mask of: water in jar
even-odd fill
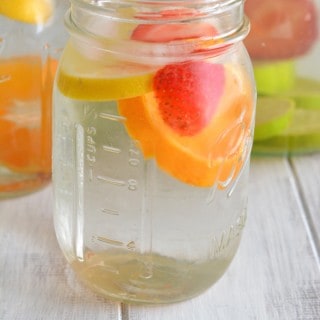
[[[119,300],[140,303],[166,303],[180,301],[198,295],[218,280],[228,267],[237,250],[246,218],[247,188],[254,108],[254,100],[249,79],[241,63],[228,57],[228,63],[223,63],[216,57],[185,62],[157,64],[127,61],[105,53],[101,54],[70,41],[64,52],[59,70],[54,93],[54,160],[55,226],[58,240],[65,255],[78,276],[89,286],[99,293]],[[182,99],[201,99],[202,105],[215,103],[214,110],[203,112],[197,121],[190,124],[188,106]],[[198,86],[199,96],[190,93],[194,85]],[[177,107],[171,112],[167,107],[170,101]],[[201,98],[206,93],[210,98]]]

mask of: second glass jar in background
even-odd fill
[[[64,14],[69,6],[69,0],[35,0],[13,1],[1,1],[0,6],[0,198],[4,198],[24,194],[35,190],[47,184],[51,179],[51,107],[53,80],[57,65],[57,60],[65,43],[67,34],[64,28],[63,19]]]
[[[245,0],[245,11],[251,22],[251,31],[246,39],[245,44],[254,63],[254,69],[258,92],[257,115],[253,150],[254,154],[271,155],[301,154],[320,151],[320,67],[319,62],[320,52],[319,27],[320,29],[320,0]]]
[[[62,251],[78,276],[90,287],[101,294],[121,301],[152,304],[171,303],[191,298],[203,292],[219,279],[226,270],[237,250],[246,218],[249,164],[255,109],[255,88],[250,60],[242,42],[248,31],[248,23],[243,16],[243,1],[166,2],[152,1],[87,1],[73,0],[66,22],[71,37],[61,58],[54,91],[54,143],[53,148],[54,216],[56,234]]]

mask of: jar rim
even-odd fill
[[[239,42],[248,34],[250,25],[248,20],[243,14],[243,0],[226,0],[222,1],[214,0],[179,1],[170,2],[171,6],[163,8],[163,3],[169,3],[168,0],[143,1],[139,0],[122,0],[115,2],[115,0],[71,0],[71,7],[66,15],[65,23],[72,36],[94,45],[96,50],[134,56],[140,55],[148,59],[156,56],[160,59],[172,60],[181,59],[182,55],[189,58],[209,55],[214,56],[232,50],[232,44]],[[169,24],[180,25],[196,24],[215,27],[218,23],[217,32],[186,38],[181,38],[160,42],[146,41],[138,39],[131,39],[130,34],[139,24]],[[206,7],[199,14],[198,7],[194,7],[194,11],[190,11],[183,5],[190,2],[204,4],[219,3],[220,8]],[[133,7],[127,4],[162,4],[149,12],[150,7],[141,6]],[[122,29],[129,30],[124,36],[120,35]],[[102,2],[105,6],[99,7]],[[177,3],[182,5],[177,7]],[[163,11],[165,16],[163,20]],[[178,12],[178,16],[174,13]]]
[[[172,0],[147,0],[149,1],[141,0],[70,0],[71,6],[76,6],[76,7],[92,11],[98,14],[112,14],[114,19],[115,18],[121,19],[121,17],[117,17],[113,14],[121,7],[139,8],[154,10],[159,10],[159,8],[176,8],[197,9],[201,14],[201,19],[220,14],[225,11],[230,10],[233,6],[242,5],[245,0],[175,0],[173,3]],[[191,18],[190,16],[178,15],[180,16],[172,16],[168,15],[167,17],[161,19],[161,22],[175,22],[184,21]],[[146,22],[149,23],[160,23],[156,15],[153,16],[149,14],[147,19],[143,18],[135,17],[133,22],[138,23]]]

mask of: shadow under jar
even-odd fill
[[[97,292],[105,296],[125,302],[151,304],[171,303],[188,299],[200,294],[214,284],[226,270],[237,250],[246,218],[247,188],[255,109],[255,91],[251,64],[242,42],[248,31],[248,21],[243,18],[243,1],[177,1],[173,4],[169,1],[74,1],[66,18],[70,39],[61,58],[54,91],[54,143],[53,148],[54,216],[56,235],[63,253],[80,279]]]

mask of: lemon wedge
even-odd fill
[[[53,0],[0,0],[0,14],[12,19],[27,23],[34,24],[42,24],[46,22],[53,14],[54,6]]]
[[[109,55],[104,57],[95,57],[93,53],[87,52],[87,56],[75,49],[71,43],[66,48],[62,58],[61,67],[57,77],[57,85],[62,94],[70,98],[75,99],[91,101],[116,100],[140,96],[148,92],[152,91],[152,81],[155,70],[151,68],[131,63],[118,62]]]

